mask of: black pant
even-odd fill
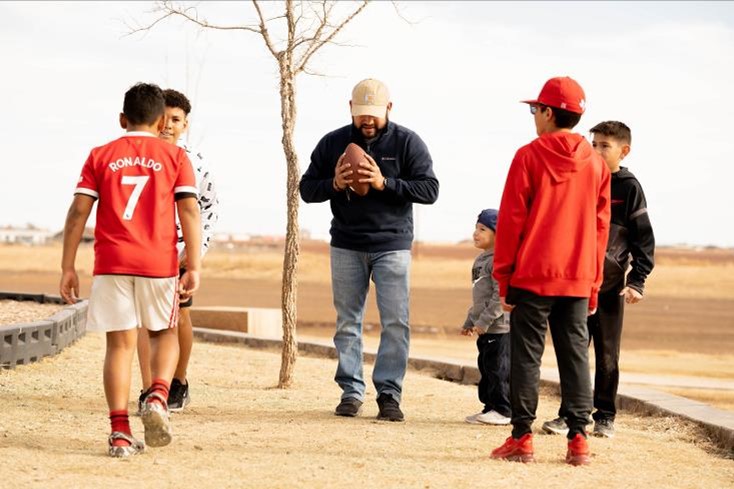
[[[544,350],[546,329],[550,326],[559,371],[563,404],[565,408],[565,417],[569,428],[568,439],[578,434],[585,436],[585,426],[592,409],[592,398],[588,357],[588,331],[587,324],[588,298],[541,296],[526,290],[511,288],[507,297],[508,303],[516,305],[511,314],[511,376],[512,436],[516,439],[531,431],[532,424],[535,419],[538,401],[541,358]]]
[[[506,417],[511,417],[511,408],[509,396],[510,388],[510,335],[485,333],[478,336],[477,340],[478,356],[478,366],[481,376],[478,388],[479,399],[484,405],[483,413],[493,410]]]
[[[599,295],[598,309],[595,314],[588,318],[588,326],[590,335],[593,340],[595,355],[595,372],[593,405],[596,410],[592,417],[597,421],[603,419],[614,421],[616,414],[616,398],[619,381],[619,361],[624,309],[624,297],[619,295],[619,291],[613,291]]]
[[[624,297],[619,295],[620,288],[615,288],[609,292],[599,293],[598,308],[594,315],[588,317],[587,323],[589,331],[590,341],[593,341],[595,354],[595,372],[593,402],[594,412],[593,416],[594,420],[614,420],[616,415],[616,398],[619,381],[619,362],[624,310]],[[566,408],[562,401],[559,411],[559,416],[566,418]]]

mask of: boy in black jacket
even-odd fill
[[[619,379],[619,359],[624,307],[624,303],[635,304],[643,298],[645,280],[654,267],[654,235],[647,211],[646,200],[640,183],[628,169],[620,166],[622,161],[630,152],[631,132],[628,126],[619,121],[605,121],[594,126],[590,131],[593,136],[593,146],[606,162],[612,174],[611,185],[611,222],[604,269],[604,278],[599,295],[598,309],[588,320],[590,336],[594,343],[595,355],[594,408],[593,418],[595,422],[592,434],[596,436],[609,437],[614,436],[615,403]],[[543,430],[549,433],[564,434],[568,430],[564,417],[565,410],[563,404],[559,411],[559,418],[543,423]],[[625,273],[631,264],[631,268],[625,279]]]

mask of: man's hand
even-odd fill
[[[179,293],[182,299],[186,300],[194,294],[198,290],[200,283],[200,272],[197,271],[187,270],[180,279],[179,284]]]
[[[345,154],[342,154],[339,158],[336,165],[335,172],[335,176],[332,183],[335,190],[340,191],[344,191],[347,187],[353,183],[353,181],[350,176],[351,176],[353,172],[351,169],[349,164],[344,162]]]
[[[516,306],[508,304],[505,297],[500,297],[500,301],[501,305],[503,311],[507,312],[511,312],[514,308]]]
[[[462,326],[460,333],[461,335],[466,336],[471,336],[476,332],[476,328],[475,327],[469,328],[463,328]]]
[[[587,316],[591,316],[595,314],[597,312],[597,308],[592,308],[594,309],[589,309],[587,313]]]
[[[79,295],[79,281],[75,269],[71,269],[63,271],[60,286],[60,294],[64,301],[70,304],[73,304],[77,302]]]
[[[626,303],[631,304],[635,304],[639,302],[643,299],[643,295],[636,290],[630,287],[626,286],[622,290],[619,295],[624,297]]]
[[[360,162],[360,168],[357,173],[364,176],[358,180],[361,183],[369,183],[371,187],[378,191],[384,190],[385,186],[385,179],[383,176],[379,167],[371,156],[365,153],[365,161]]]

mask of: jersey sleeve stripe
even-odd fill
[[[174,193],[188,193],[198,195],[198,190],[196,187],[190,186],[181,186],[179,187],[175,187],[174,189]]]
[[[77,187],[74,193],[77,194],[82,194],[90,196],[96,199],[100,198],[99,197],[99,193],[95,191],[87,188],[81,187]]]

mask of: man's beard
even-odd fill
[[[382,133],[389,123],[389,119],[386,114],[385,120],[386,122],[384,128],[378,129],[376,124],[368,127],[374,130],[374,134],[370,135],[365,134],[364,130],[365,124],[359,126],[355,126],[359,130],[361,135],[366,139],[372,139],[378,137]],[[353,124],[354,126],[354,119]]]

